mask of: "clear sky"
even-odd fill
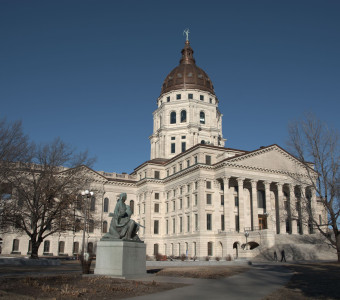
[[[190,28],[190,39],[197,65],[206,71],[213,83],[220,102],[219,108],[223,115],[223,136],[227,138],[226,147],[249,150],[276,143],[285,148],[287,139],[287,127],[290,121],[301,118],[305,112],[311,112],[334,128],[340,128],[339,114],[340,106],[340,1],[313,0],[251,1],[173,1],[96,1],[78,0],[32,1],[0,0],[0,117],[5,117],[9,120],[22,120],[25,132],[36,142],[48,142],[59,136],[79,150],[88,149],[91,155],[98,157],[93,169],[111,172],[132,172],[134,168],[150,158],[150,143],[148,138],[152,133],[152,113],[156,108],[156,100],[160,94],[162,82],[170,71],[178,65],[185,39],[182,33],[185,28]]]

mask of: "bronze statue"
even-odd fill
[[[127,193],[121,193],[117,202],[114,212],[109,214],[109,217],[112,217],[110,225],[109,232],[103,236],[102,240],[111,239],[120,239],[125,240],[140,241],[139,237],[138,237],[137,233],[139,229],[140,225],[130,218],[132,214],[132,211],[129,205],[126,205],[125,202],[127,197]]]

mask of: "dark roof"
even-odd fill
[[[200,68],[196,65],[195,60],[193,56],[193,50],[190,46],[189,41],[186,41],[185,46],[181,51],[182,55],[179,66],[175,67],[167,76],[164,81],[162,86],[161,95],[170,91],[181,89],[198,89],[202,90],[207,91],[215,95],[214,88],[212,83],[208,75]]]

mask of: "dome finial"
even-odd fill
[[[183,32],[183,36],[185,33],[186,37],[186,43],[190,42],[189,41],[189,34],[190,32],[188,28],[186,28]]]

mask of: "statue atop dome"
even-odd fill
[[[186,28],[183,32],[183,36],[185,33],[186,37],[186,41],[189,41],[189,34],[190,32],[188,28]]]

